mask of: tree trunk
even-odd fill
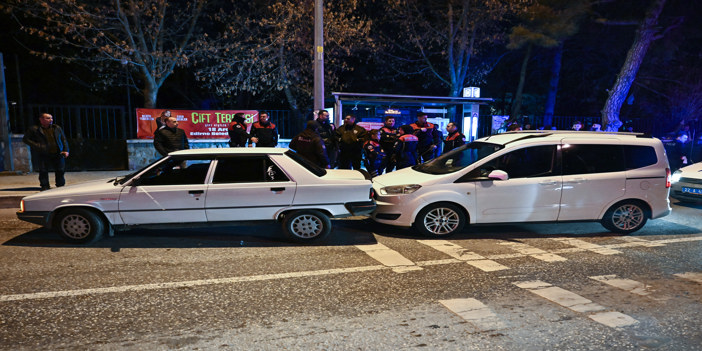
[[[159,86],[154,82],[150,79],[146,78],[145,81],[145,85],[143,89],[144,99],[144,107],[151,109],[156,108],[158,89],[159,91]]]
[[[514,97],[511,110],[510,117],[507,123],[511,123],[517,120],[519,116],[521,108],[521,104],[526,75],[527,65],[529,60],[533,45],[529,44],[522,63],[520,74],[520,78],[517,90]]]
[[[560,42],[554,53],[553,61],[550,73],[550,79],[549,90],[547,96],[543,121],[543,126],[549,126],[553,125],[553,119],[560,75],[564,43]]]
[[[655,39],[657,20],[665,4],[666,0],[655,0],[649,9],[644,20],[638,30],[634,41],[613,87],[609,92],[609,96],[602,111],[602,124],[606,131],[611,131],[616,132],[623,124],[619,118],[620,109],[626,98],[640,66],[650,45]]]

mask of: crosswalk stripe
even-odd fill
[[[571,238],[553,238],[552,240],[558,241],[571,246],[604,255],[620,254],[622,252],[617,250],[612,249],[599,245],[587,242],[583,240]]]
[[[356,245],[357,248],[363,251],[372,258],[384,265],[393,268],[393,271],[400,273],[417,270],[421,270],[422,268],[418,266],[413,262],[403,256],[398,252],[387,247],[380,243],[369,245]]]
[[[461,299],[441,300],[438,302],[463,319],[472,324],[481,331],[497,330],[506,328],[505,323],[487,306],[475,299],[471,298]]]
[[[567,261],[566,258],[526,244],[517,242],[499,242],[500,245],[509,247],[514,250],[521,254],[525,255],[547,262]]]
[[[470,251],[460,246],[445,240],[418,240],[418,242],[450,256],[461,261],[465,261],[468,264],[482,270],[487,272],[510,269],[510,268],[488,259],[480,255]]]
[[[642,238],[635,237],[629,236],[625,236],[627,237],[620,237],[619,239],[628,243],[635,244],[634,246],[655,247],[665,246],[665,244],[654,241],[642,239]]]
[[[684,273],[674,274],[676,276],[689,280],[702,284],[702,273],[692,272],[688,272]]]
[[[646,297],[651,299],[661,301],[667,300],[671,297],[665,296],[656,296],[650,295],[655,291],[649,290],[650,287],[645,284],[631,279],[619,278],[615,275],[603,275],[599,276],[592,276],[588,278],[595,280],[631,293]]]
[[[618,328],[632,325],[639,322],[633,318],[619,312],[607,312],[605,307],[595,303],[588,299],[567,290],[557,287],[545,282],[536,280],[532,281],[514,282],[513,284],[519,287],[527,290],[548,300],[574,311],[583,313],[592,312],[598,313],[588,314],[589,318],[597,322],[614,328]]]

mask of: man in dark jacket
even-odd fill
[[[465,144],[465,135],[459,132],[457,127],[454,122],[449,122],[446,127],[448,134],[444,142],[443,153],[445,153],[453,149]]]
[[[30,127],[23,137],[23,142],[30,146],[34,167],[38,171],[41,190],[46,190],[50,188],[49,178],[48,173],[50,168],[54,169],[56,186],[60,187],[65,185],[65,160],[69,154],[69,147],[64,132],[60,126],[53,124],[53,116],[47,113],[42,113],[39,119],[40,124]]]
[[[355,121],[355,116],[351,115],[347,115],[344,119],[344,124],[336,130],[336,134],[339,141],[339,169],[353,169],[357,170],[361,168],[361,161],[363,149],[363,143],[365,142],[367,135],[367,131],[362,127],[357,125]]]
[[[186,135],[183,130],[178,128],[178,122],[176,117],[167,117],[165,126],[159,129],[154,136],[154,145],[156,149],[162,156],[166,156],[168,153],[179,150],[189,149],[189,143]]]
[[[278,131],[275,124],[271,122],[267,113],[265,112],[259,112],[259,120],[252,125],[250,134],[249,145],[255,143],[257,147],[276,147],[278,142]]]
[[[421,163],[429,160],[435,157],[437,152],[437,148],[441,139],[440,133],[434,124],[427,122],[427,114],[420,111],[417,115],[417,121],[411,125],[418,140],[417,152],[419,157],[418,161]]]
[[[396,162],[396,166],[397,170],[415,165],[416,165],[418,156],[417,153],[418,138],[413,133],[413,127],[409,125],[404,125],[399,128],[399,136],[394,147],[393,155]]]
[[[290,149],[294,150],[303,157],[323,168],[329,168],[329,160],[326,153],[325,145],[317,131],[319,124],[315,121],[308,121],[307,124],[306,129],[291,139],[289,146]]]
[[[388,173],[392,171],[395,166],[395,164],[391,159],[390,155],[392,155],[394,148],[395,143],[398,137],[398,130],[395,126],[395,118],[392,116],[387,116],[384,120],[384,126],[380,130],[380,140],[379,142],[384,153],[388,156],[386,162],[386,168],[385,172]]]
[[[228,129],[228,133],[230,137],[229,143],[230,147],[246,147],[246,144],[250,137],[247,131],[248,127],[245,122],[244,113],[236,113],[233,118],[229,125]]]
[[[335,132],[336,130],[336,126],[330,122],[329,113],[325,110],[319,110],[317,113],[317,118],[318,128],[317,130],[325,145],[326,151],[329,161],[330,167],[335,168],[336,166],[339,147]]]

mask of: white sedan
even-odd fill
[[[330,217],[339,217],[370,214],[376,207],[372,199],[370,175],[352,170],[326,170],[309,162],[293,151],[279,148],[217,148],[176,151],[135,173],[113,179],[96,181],[53,189],[25,197],[17,214],[19,219],[54,229],[70,242],[85,243],[96,240],[104,233],[114,234],[113,229],[121,230],[138,227],[229,225],[246,221],[280,221],[287,237],[298,242],[306,242],[325,237],[331,230]]]
[[[671,197],[683,202],[702,202],[702,161],[694,164],[684,167],[674,172],[672,177],[671,194],[670,192]]]

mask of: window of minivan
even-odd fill
[[[461,178],[457,182],[473,181],[478,180],[487,180],[488,174],[494,170],[501,170],[507,173],[510,179],[551,176],[559,174],[556,155],[557,150],[556,145],[541,145],[518,149],[504,154],[487,161]]]
[[[504,148],[503,145],[481,142],[473,142],[455,149],[427,162],[413,167],[415,171],[432,174],[446,174],[456,172]]]

